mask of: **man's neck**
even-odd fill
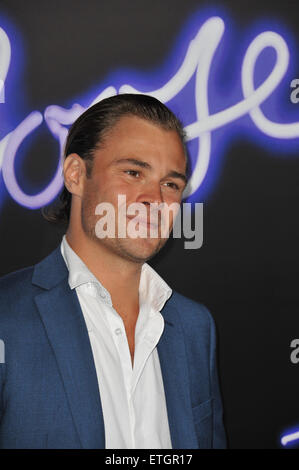
[[[75,236],[71,230],[68,230],[66,234],[66,240],[75,253],[79,256],[88,268],[107,290],[110,293],[113,305],[128,311],[135,311],[139,309],[139,286],[142,264],[130,261],[117,255],[110,250],[84,235],[80,236]]]

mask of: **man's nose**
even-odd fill
[[[136,202],[138,202],[142,203],[146,205],[150,205],[152,203],[158,203],[158,204],[163,202],[163,197],[162,190],[160,182],[158,183],[154,183],[152,182],[147,184],[139,195]]]

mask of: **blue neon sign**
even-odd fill
[[[186,87],[192,90],[181,107],[181,117],[184,123],[190,148],[191,158],[194,163],[192,175],[184,196],[194,198],[199,188],[207,177],[211,164],[213,132],[229,124],[233,124],[248,115],[257,132],[271,139],[279,139],[283,150],[283,142],[299,139],[299,122],[287,123],[275,122],[265,115],[261,106],[275,91],[286,74],[289,65],[290,55],[288,46],[283,36],[273,31],[263,31],[257,34],[245,51],[240,73],[242,96],[224,109],[211,113],[209,98],[209,86],[211,79],[211,69],[215,55],[223,38],[225,27],[224,20],[218,16],[211,16],[200,26],[190,42],[185,44],[185,53],[182,62],[176,71],[162,86],[156,87],[149,82],[140,89],[133,80],[123,80],[121,84],[111,83],[104,87],[99,87],[95,97],[86,106],[76,103],[67,109],[57,105],[48,105],[43,113],[34,110],[6,135],[0,139],[0,167],[5,185],[12,198],[21,205],[31,209],[36,209],[51,202],[58,194],[63,186],[62,165],[63,147],[69,125],[88,107],[104,98],[120,93],[147,93],[172,106]],[[38,194],[28,195],[21,189],[16,176],[14,163],[19,148],[24,139],[32,134],[45,121],[49,130],[60,146],[60,156],[55,175],[47,186]],[[11,58],[10,41],[4,29],[0,28],[0,85],[4,85]],[[259,84],[255,87],[255,76],[259,59],[267,47],[275,52],[275,64]],[[192,122],[185,122],[184,116],[190,116],[189,109],[194,109]]]

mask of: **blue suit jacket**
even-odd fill
[[[90,343],[84,319],[75,290],[70,289],[68,283],[68,270],[58,248],[36,265],[8,275],[0,279],[0,336],[5,346],[5,362],[0,364],[0,448],[105,448],[105,435],[102,411],[96,372]],[[161,311],[165,321],[165,328],[157,347],[162,371],[170,430],[173,448],[225,448],[225,435],[222,422],[222,408],[215,361],[215,328],[211,316],[205,307],[175,292]]]

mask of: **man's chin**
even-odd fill
[[[133,261],[137,262],[142,263],[147,261],[156,255],[166,243],[167,239],[161,239],[137,238],[135,239],[125,239],[125,243],[120,243],[119,245],[123,254],[130,258]]]

